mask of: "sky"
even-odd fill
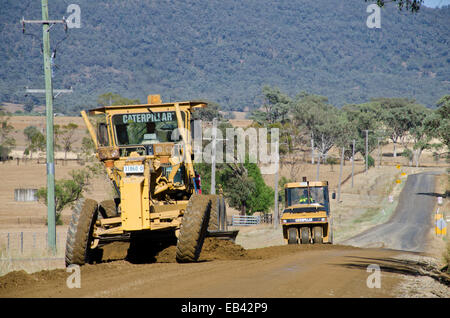
[[[424,0],[424,4],[425,6],[434,8],[435,7],[440,7],[446,5],[450,5],[450,0]]]

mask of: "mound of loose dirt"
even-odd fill
[[[172,263],[176,262],[176,246],[172,245],[164,249],[158,253],[155,257],[155,261],[158,263]]]
[[[290,254],[297,253],[304,251],[319,251],[333,249],[356,249],[355,247],[338,245],[326,244],[294,244],[292,245],[274,246],[247,250],[247,259],[265,259],[277,257]]]
[[[202,250],[199,261],[226,260],[239,260],[262,259],[267,259],[300,252],[305,251],[337,249],[356,249],[356,247],[326,244],[289,245],[277,246],[246,250],[241,246],[230,241],[226,240],[222,240],[215,238],[206,238]],[[161,263],[171,263],[176,262],[176,246],[171,246],[164,249],[155,256],[156,262]]]
[[[202,251],[199,259],[204,261],[217,260],[225,260],[248,259],[248,252],[241,246],[227,240],[222,240],[215,238],[206,238],[203,245]],[[142,249],[137,253],[143,253],[150,254],[145,263],[176,263],[176,245],[171,245],[164,248],[159,251],[155,251],[154,249]],[[129,251],[129,243],[116,242],[105,245],[102,249],[102,261],[105,262],[117,260],[126,259]]]
[[[54,270],[44,270],[30,274],[23,270],[10,272],[0,277],[0,294],[2,294],[2,291],[7,291],[7,290],[20,288],[24,286],[33,286],[48,281],[54,280],[58,280],[64,281],[68,275],[64,269],[56,269]]]
[[[276,246],[254,249],[245,250],[242,246],[227,240],[223,240],[215,238],[206,238],[204,242],[200,257],[200,261],[224,260],[237,260],[260,259],[266,259],[299,252],[313,250],[324,250],[336,248],[342,249],[355,248],[353,247],[325,244],[319,245],[315,244],[299,245],[290,245]],[[176,245],[163,246],[159,251],[156,247],[154,249],[142,248],[138,253],[147,255],[140,255],[144,260],[137,263],[176,263]],[[129,243],[116,242],[103,246],[102,262],[127,259],[127,254],[129,247]]]
[[[0,278],[0,289],[15,288],[19,286],[21,286],[31,284],[37,281],[38,279],[34,276],[29,274],[22,270],[18,271],[15,271],[8,273]]]
[[[227,240],[223,240],[212,238],[207,238],[204,243],[200,257],[200,260],[229,260],[244,259],[248,258],[248,252],[243,247],[232,242]]]
[[[201,261],[219,260],[230,260],[243,259],[247,258],[247,251],[239,245],[237,245],[230,241],[213,238],[206,238],[204,242],[200,258]],[[158,253],[155,257],[157,263],[172,263],[176,262],[176,246],[169,246]]]

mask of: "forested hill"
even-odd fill
[[[72,2],[81,7],[81,29],[69,29],[67,38],[63,42],[64,33],[61,26],[55,25],[51,32],[52,48],[57,47],[54,77],[54,88],[73,87],[75,93],[57,97],[55,104],[56,111],[72,113],[83,107],[95,106],[98,95],[107,92],[114,92],[129,98],[138,98],[144,102],[148,93],[160,93],[164,100],[208,99],[219,103],[224,108],[240,109],[260,104],[261,89],[265,85],[277,86],[282,90],[294,96],[301,91],[324,95],[335,105],[364,102],[373,97],[410,97],[432,108],[441,96],[450,91],[449,49],[450,31],[450,6],[439,9],[422,8],[417,14],[399,10],[390,2],[381,11],[381,29],[369,29],[366,25],[368,3],[363,0],[186,0],[175,1],[151,0],[105,1],[78,0],[74,1],[49,1],[51,20],[69,16],[65,9]],[[24,87],[40,88],[44,87],[41,48],[42,32],[40,26],[27,25],[25,32],[36,36],[23,35],[20,19],[41,19],[40,0],[1,0],[0,28],[1,42],[0,102],[22,102],[34,98],[34,102],[42,104],[44,99],[24,95]]]

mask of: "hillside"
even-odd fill
[[[329,1],[284,0],[270,1],[265,0],[153,1],[96,1],[78,0],[81,11],[81,29],[70,29],[66,40],[61,26],[54,26],[51,32],[52,47],[56,49],[54,88],[73,87],[75,94],[57,97],[54,111],[75,114],[80,108],[95,105],[98,95],[110,91],[145,101],[148,93],[160,93],[164,100],[208,99],[219,102],[224,108],[239,110],[247,106],[251,108],[260,103],[260,94],[263,84],[275,85],[293,96],[302,90],[327,96],[336,105],[364,102],[373,97],[411,97],[430,107],[443,95],[449,91],[450,81],[448,48],[450,37],[450,6],[439,9],[423,8],[416,14],[404,12],[389,4],[381,10],[381,29],[369,29],[366,25],[368,3],[363,0]],[[43,104],[43,96],[24,96],[24,87],[43,88],[42,58],[40,51],[42,32],[40,27],[28,24],[25,32],[36,36],[23,35],[20,19],[41,19],[40,1],[25,1],[3,0],[0,27],[1,51],[0,102],[31,102],[35,105]],[[68,3],[50,1],[50,18],[59,20],[65,14]]]

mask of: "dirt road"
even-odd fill
[[[69,288],[66,281],[73,274],[60,269],[29,274],[22,272],[12,272],[0,278],[0,297],[87,297],[91,298],[106,297],[152,297],[237,298],[346,297],[401,297],[405,295],[396,286],[401,282],[403,276],[417,277],[422,271],[421,265],[414,261],[405,260],[399,251],[376,249],[364,249],[347,246],[331,245],[286,245],[247,250],[230,242],[207,238],[199,263],[187,264],[176,264],[174,245],[166,248],[139,264],[124,260],[82,266],[80,278],[81,288]],[[376,272],[368,271],[369,266],[380,268],[379,275],[380,288],[369,288]],[[126,252],[126,245],[110,248],[115,254],[119,251]],[[445,297],[450,296],[445,289],[440,296]]]
[[[408,264],[394,258],[399,252],[383,250],[362,249],[342,246],[284,246],[250,250],[245,250],[237,246],[224,246],[225,243],[209,239],[201,263],[191,264],[176,264],[174,250],[170,248],[163,251],[152,264],[133,264],[127,261],[121,261],[85,266],[81,268],[81,288],[69,289],[65,283],[70,274],[63,270],[44,271],[30,275],[23,272],[14,272],[0,278],[0,297],[194,297],[376,297],[396,297],[393,287],[401,280],[395,273],[415,274],[416,270]],[[369,288],[366,283],[370,273],[366,269],[371,263],[381,267],[381,288]]]
[[[103,255],[104,263],[81,267],[80,288],[69,288],[66,281],[73,274],[60,269],[29,274],[22,272],[12,272],[0,278],[0,297],[196,297],[200,298],[221,297],[251,297],[255,298],[302,297],[405,297],[404,289],[398,288],[407,276],[421,291],[425,286],[415,278],[424,276],[434,282],[436,272],[427,272],[429,265],[415,261],[419,253],[375,248],[362,248],[340,245],[286,245],[247,250],[231,242],[208,238],[205,242],[199,262],[191,264],[177,264],[175,258],[175,246],[167,246],[148,254],[147,258],[110,261],[127,256],[128,243],[116,243],[105,247]],[[428,211],[432,182],[433,174],[412,175],[408,180],[399,209],[390,223],[366,232],[361,237],[362,242],[373,240],[372,234],[386,242],[390,239],[399,244],[399,249],[421,250],[427,237],[420,230],[429,231],[429,214],[421,211]],[[450,297],[449,286],[442,285],[428,295],[442,297]],[[378,288],[374,282],[381,283]],[[415,244],[404,244],[409,241]]]

